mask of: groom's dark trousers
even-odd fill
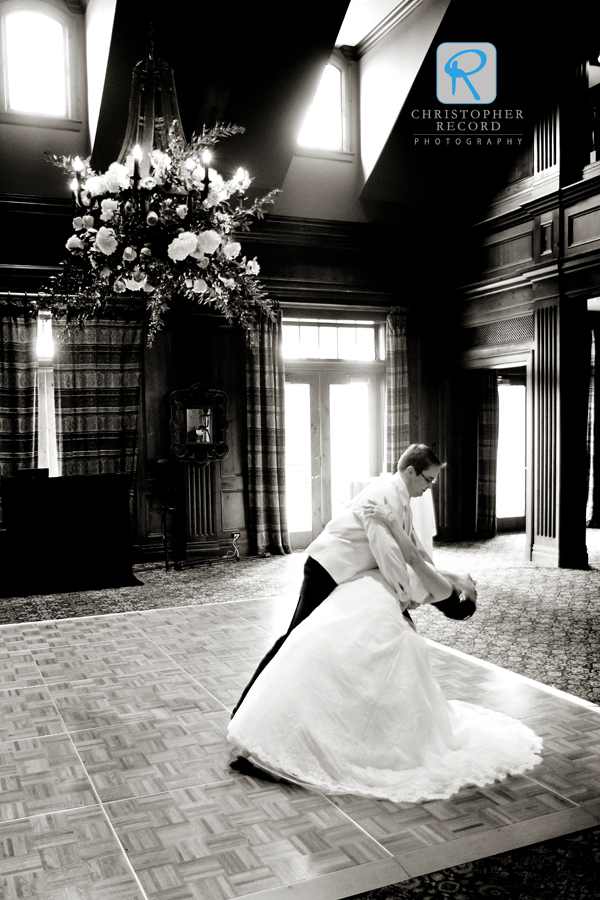
[[[338,585],[322,565],[309,556],[305,563],[303,580],[300,591],[299,600],[287,632],[277,640],[261,661],[243,692],[232,713],[232,717],[240,706],[250,688],[258,676],[279,650],[293,629],[313,612]],[[412,622],[410,615],[407,610],[402,614]]]
[[[328,572],[315,560],[309,556],[305,562],[304,571],[304,576],[296,609],[287,632],[278,639],[259,664],[250,681],[244,690],[232,714],[234,715],[257,677],[276,654],[294,628],[312,613],[334,589],[338,585]]]

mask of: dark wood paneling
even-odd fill
[[[510,235],[505,235],[501,239],[491,243],[484,247],[481,252],[481,261],[483,268],[487,271],[508,267],[531,261],[533,257],[533,229],[531,228],[525,233]]]

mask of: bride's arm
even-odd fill
[[[392,536],[398,545],[406,562],[413,570],[431,596],[425,602],[437,602],[448,598],[453,593],[453,587],[450,581],[437,571],[434,566],[425,560],[417,547],[403,529],[397,516],[386,501],[386,505],[383,507],[374,503],[370,505],[362,504],[366,518],[373,518],[378,520],[388,528]]]

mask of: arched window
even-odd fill
[[[34,117],[41,124],[78,118],[78,105],[76,83],[80,63],[73,55],[75,32],[81,25],[76,26],[75,17],[63,5],[46,0],[0,0],[0,113],[3,122],[13,121],[33,124]],[[76,41],[81,39],[79,33]]]
[[[63,24],[47,14],[31,10],[10,10],[4,16],[4,33],[7,110],[65,117],[67,113],[67,70],[65,30]]]
[[[336,50],[325,67],[316,93],[310,108],[302,124],[298,138],[298,154],[303,155],[340,159],[350,159],[354,152],[356,140],[356,124],[353,119],[353,97],[355,70],[351,61],[342,50]]]
[[[326,65],[311,106],[302,126],[298,140],[300,146],[334,150],[342,150],[344,133],[343,122],[343,89],[342,71],[338,66],[331,62]]]

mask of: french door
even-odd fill
[[[286,475],[288,524],[292,549],[303,549],[320,533],[327,522],[342,509],[369,478],[378,475],[382,468],[382,390],[381,377],[374,367],[346,367],[342,370],[336,368],[286,373]]]

